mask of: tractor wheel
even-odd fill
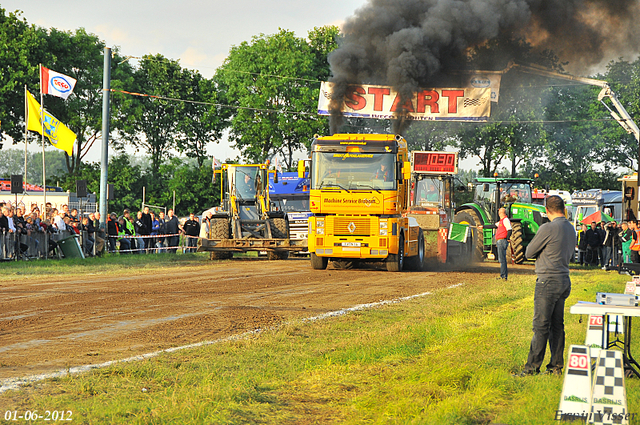
[[[408,257],[406,259],[406,265],[409,270],[422,271],[424,266],[425,250],[425,244],[423,230],[419,228],[418,245],[418,253],[416,256]]]
[[[522,264],[525,259],[525,250],[523,244],[523,234],[522,227],[521,223],[517,222],[512,222],[512,233],[510,241],[511,247],[508,251],[510,254],[513,250],[512,258],[516,264]]]
[[[328,262],[328,257],[320,257],[316,255],[313,251],[310,255],[311,264],[313,269],[319,270],[323,270],[327,268]]]
[[[466,209],[455,213],[454,222],[462,224],[466,224],[470,226],[469,236],[466,242],[469,246],[469,253],[473,262],[482,262],[484,259],[484,248],[483,235],[481,230],[477,229],[478,225],[483,224],[476,212],[471,209]]]
[[[229,220],[225,218],[215,218],[210,220],[210,228],[209,235],[210,239],[229,239]],[[210,259],[213,260],[229,259],[232,258],[233,254],[232,252],[219,251],[212,251],[210,255]]]
[[[274,219],[269,219],[269,223],[271,230],[272,237],[275,239],[289,239],[289,228],[287,220],[283,218],[272,218]]]
[[[389,254],[386,260],[386,267],[388,271],[393,272],[399,272],[403,270],[404,262],[404,235],[400,232],[398,243],[398,254]]]
[[[269,251],[267,255],[269,260],[285,260],[289,258],[289,251]]]

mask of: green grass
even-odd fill
[[[103,257],[97,257],[81,259],[58,259],[2,262],[1,264],[3,277],[8,277],[24,275],[34,276],[65,275],[70,275],[92,273],[118,274],[147,273],[151,270],[162,268],[184,267],[198,265],[206,266],[211,264],[208,253],[189,253],[185,254],[161,253],[160,254],[138,255],[128,255],[108,254]],[[258,254],[250,252],[240,256],[254,256]]]
[[[534,276],[512,275],[508,282],[481,279],[463,286],[439,291],[425,297],[313,323],[291,323],[244,340],[219,344],[165,355],[137,363],[122,364],[90,373],[43,382],[0,395],[0,413],[9,410],[73,410],[73,423],[162,424],[210,423],[231,424],[393,423],[404,424],[531,424],[552,423],[562,388],[562,378],[551,376],[513,378],[510,373],[520,370],[526,359],[531,335]],[[567,346],[584,342],[586,319],[568,313],[569,306],[580,300],[594,301],[596,292],[622,292],[629,277],[594,270],[572,272],[573,292],[567,303],[566,326]],[[629,412],[640,413],[640,382],[627,378],[626,385]]]

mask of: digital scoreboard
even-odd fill
[[[428,174],[457,174],[458,170],[458,152],[445,152],[423,151],[415,151],[412,153],[413,157],[413,171],[417,173]]]

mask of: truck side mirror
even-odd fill
[[[409,181],[411,178],[411,164],[409,161],[405,161],[404,164],[403,175],[403,179],[407,181]]]
[[[298,177],[300,178],[304,178],[305,176],[305,161],[303,160],[299,160],[298,163]]]
[[[278,173],[276,169],[274,172],[274,184],[278,184]]]
[[[488,183],[484,183],[483,186],[483,192],[489,192],[489,190],[490,188]]]

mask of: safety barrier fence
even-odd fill
[[[143,235],[129,235],[109,236],[109,252],[114,253],[118,252],[122,254],[129,253],[160,253],[169,252],[174,253],[180,250],[183,252],[196,252],[198,237],[178,233],[176,234],[169,234],[142,236]]]
[[[74,237],[84,256],[94,256],[100,254],[103,248],[111,253],[158,253],[169,252],[174,253],[178,251],[185,252],[195,252],[197,248],[197,237],[178,234],[173,234],[146,236],[123,236],[103,238],[94,234],[90,236],[85,230],[79,233],[64,231],[59,231],[55,233],[51,233],[33,231],[26,234],[20,234],[13,232],[1,231],[0,236],[0,261],[59,258],[68,256],[60,246],[60,242]],[[144,241],[144,248],[141,244],[136,245],[140,241]],[[123,242],[124,238],[128,243]]]

